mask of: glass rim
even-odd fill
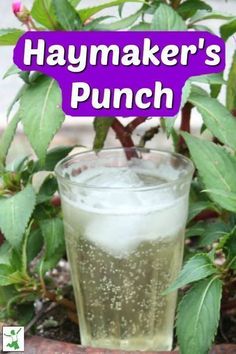
[[[117,147],[107,148],[103,148],[97,152],[98,153],[102,152],[133,151],[137,151],[162,155],[165,155],[169,157],[174,157],[179,160],[184,161],[186,165],[185,172],[182,176],[174,180],[162,183],[163,184],[156,185],[137,187],[118,187],[93,185],[89,185],[85,182],[81,182],[73,181],[63,175],[62,170],[63,166],[70,161],[77,157],[92,154],[97,155],[95,150],[89,150],[75,153],[64,158],[56,164],[54,171],[57,179],[62,181],[70,185],[88,189],[107,190],[114,190],[135,191],[149,191],[159,189],[169,188],[178,184],[182,183],[191,179],[194,171],[194,166],[192,161],[188,158],[181,154],[174,152],[163,150],[149,148],[129,147],[131,148]]]

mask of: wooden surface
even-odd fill
[[[124,354],[124,351],[113,350],[107,350],[91,348],[84,348],[73,344],[51,340],[40,337],[34,336],[26,339],[25,346],[25,350],[24,354],[111,354]],[[228,345],[219,345],[213,348],[210,354],[236,354],[236,345],[226,344]],[[160,354],[170,354],[170,352],[157,352]],[[145,352],[145,354],[155,354],[150,352]],[[172,354],[178,354],[178,352],[172,352]],[[136,354],[141,352],[132,352],[132,354],[136,353]]]

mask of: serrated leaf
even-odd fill
[[[185,23],[181,17],[180,17],[176,11],[175,11],[169,6],[165,4],[160,4],[154,14],[151,27],[152,30],[161,31],[182,31],[187,30],[187,27]]]
[[[29,85],[23,93],[20,104],[20,114],[22,118],[23,128],[34,150],[41,161],[45,159],[47,149],[52,139],[61,126],[65,118],[64,114],[61,109],[61,93],[57,85],[56,81],[48,77],[41,76],[36,79],[32,85]]]
[[[26,228],[35,206],[36,198],[34,190],[32,186],[28,185],[25,189],[11,197],[7,198],[0,199],[0,228],[6,239],[15,249],[21,244],[22,238]]]
[[[52,3],[55,10],[56,17],[58,21],[65,30],[70,31],[82,29],[83,24],[79,14],[78,13],[68,0],[52,0]]]
[[[10,28],[8,29],[1,29],[0,32],[0,46],[11,45],[15,45],[20,37],[26,32],[23,31],[18,29],[14,29]]]
[[[18,111],[8,124],[1,137],[0,142],[0,170],[2,169],[5,164],[7,156],[9,150],[15,135],[18,124],[20,120],[20,115]]]
[[[92,16],[103,10],[111,7],[118,6],[122,4],[130,2],[143,3],[143,0],[117,0],[115,1],[107,2],[103,4],[97,6],[86,8],[80,9],[79,12],[80,17],[82,21],[83,22],[84,22]]]
[[[46,155],[45,162],[43,165],[38,161],[35,162],[34,171],[34,172],[43,171],[54,171],[54,169],[57,163],[66,157],[75,147],[76,146],[59,146],[49,150]]]
[[[164,293],[166,294],[174,291],[187,285],[188,284],[198,281],[207,277],[217,272],[217,269],[207,254],[198,254],[187,261],[184,266],[176,280],[172,283]]]
[[[232,36],[236,31],[236,18],[232,19],[232,20],[225,24],[220,27],[220,33],[222,38],[226,41],[228,40],[228,38]]]
[[[42,263],[43,272],[47,271],[50,269],[54,268],[65,253],[64,229],[62,220],[59,218],[50,219],[46,220],[40,222],[40,226],[44,240],[45,244],[45,252],[44,257]]]
[[[233,57],[233,61],[231,66],[227,83],[226,103],[226,105],[229,111],[236,109],[236,87],[235,83],[236,71],[236,52],[235,52]]]
[[[236,148],[236,133],[235,135],[236,127],[236,120],[228,110],[217,100],[213,98],[201,96],[202,95],[190,94],[189,100],[197,109],[202,116],[203,120],[207,127],[212,133],[216,137],[223,143],[227,145],[235,150]]]
[[[12,65],[11,65],[4,75],[3,78],[4,79],[10,76],[15,75],[20,73],[22,71],[14,64]]]
[[[8,119],[10,115],[12,111],[12,110],[15,105],[20,99],[22,96],[24,91],[26,90],[27,86],[26,84],[22,86],[20,90],[19,90],[14,98],[11,103],[9,107],[8,106],[7,114]]]
[[[54,30],[58,27],[56,16],[54,12],[54,10],[52,6],[52,0],[35,0],[33,4],[33,7],[31,11],[31,15],[36,21],[44,26],[49,29]]]
[[[222,282],[216,278],[202,280],[196,284],[183,298],[178,307],[177,324],[177,333],[178,341],[181,350],[181,354],[203,354],[207,353],[211,346],[217,330],[220,316],[220,307],[222,292]]]
[[[98,150],[102,149],[107,136],[109,130],[114,121],[114,117],[106,117],[104,118],[100,117],[96,117],[94,121],[94,128],[96,133],[93,146],[93,149]]]
[[[181,17],[185,20],[194,15],[197,11],[198,10],[204,10],[211,11],[212,9],[213,8],[203,1],[199,0],[192,1],[194,0],[187,0],[179,6],[177,10]]]
[[[192,136],[186,133],[182,133],[190,151],[191,155],[206,188],[207,189],[215,189],[226,193],[226,196],[209,192],[211,199],[227,210],[236,212],[236,201],[232,200],[232,201],[227,197],[227,193],[236,193],[236,186],[235,182],[236,178],[236,159],[232,156],[222,147],[208,141],[202,140]]]

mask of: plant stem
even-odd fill
[[[121,145],[125,148],[134,148],[135,146],[135,145],[131,137],[131,135],[126,129],[120,122],[116,117],[112,125],[112,128],[116,134],[117,137],[121,143]],[[135,150],[126,150],[126,155],[128,160],[129,160],[133,157],[137,157],[137,152],[136,154]]]
[[[181,0],[173,0],[172,3],[173,10],[174,8],[175,10],[180,6]]]
[[[181,122],[180,131],[182,131],[190,133],[190,125],[191,115],[191,111],[193,107],[191,103],[187,102],[183,108],[182,111],[182,115]],[[181,152],[183,147],[185,146],[185,142],[182,136],[180,136],[178,144],[178,151]],[[185,150],[184,148],[183,150]]]
[[[136,118],[129,123],[126,127],[127,128],[125,128],[128,133],[132,134],[135,129],[140,125],[144,123],[148,118],[146,117],[138,117]]]

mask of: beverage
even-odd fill
[[[91,167],[70,178],[72,183],[80,184],[80,189],[72,194],[62,192],[62,198],[67,248],[79,317],[80,330],[83,345],[105,348],[127,350],[171,350],[173,337],[173,327],[176,303],[176,292],[163,296],[163,292],[176,277],[181,267],[183,255],[184,231],[187,213],[188,192],[180,193],[178,189],[168,187],[168,183],[174,178],[175,169],[169,167],[158,169],[153,164],[133,159],[124,167]],[[95,185],[101,188],[96,190]]]

